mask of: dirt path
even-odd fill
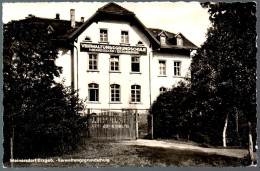
[[[219,155],[223,155],[225,156],[241,158],[245,157],[248,153],[249,152],[245,149],[228,149],[210,148],[200,147],[198,146],[186,144],[180,142],[176,143],[172,142],[167,142],[159,140],[149,140],[140,139],[136,140],[122,141],[122,144],[129,145],[144,146],[155,147],[159,147],[175,149],[192,150],[215,154]]]

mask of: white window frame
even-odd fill
[[[89,96],[88,101],[93,102],[98,102],[99,100],[99,85],[95,83],[92,83],[88,84],[88,98]],[[91,100],[90,96],[91,98],[91,91],[95,91],[94,92],[95,95],[94,100]]]
[[[159,67],[159,75],[162,76],[166,76],[166,60],[160,60],[158,61]],[[164,63],[164,66],[160,64],[163,63]]]
[[[97,71],[98,69],[98,55],[97,54],[93,54],[92,53],[88,54],[89,56],[88,65],[88,69],[92,71]],[[91,58],[94,57],[95,57],[95,59]],[[95,67],[96,65],[96,69]]]
[[[140,62],[140,56],[131,56],[131,72],[135,72],[139,73],[141,70],[140,65],[141,67]],[[133,71],[133,64],[139,64],[139,71]],[[133,58],[137,58],[138,60],[137,61],[133,61]]]
[[[166,36],[162,35],[160,37],[160,42],[162,46],[165,46],[166,44]]]
[[[129,31],[123,30],[121,30],[121,43],[124,44],[129,44]],[[123,34],[123,33],[127,33],[128,34]]]
[[[181,76],[181,61],[174,61],[173,64],[174,68],[173,66],[174,71],[173,69],[173,75],[176,76]],[[175,65],[178,63],[179,63],[179,65]]]
[[[108,42],[108,29],[102,28],[100,30],[100,42]],[[103,32],[104,30],[104,34]],[[105,34],[105,32],[106,32],[106,33]]]
[[[111,84],[110,87],[111,91],[110,89],[110,101],[113,102],[120,102],[121,97],[120,90],[120,85],[118,84]],[[112,87],[114,86],[119,86],[117,87]],[[118,98],[117,96],[118,93]]]
[[[111,55],[110,58],[110,71],[120,71],[120,56],[116,55]],[[118,63],[117,69],[118,68],[117,70],[116,68],[116,63]],[[118,61],[114,60],[117,59],[118,59]]]
[[[141,86],[139,85],[132,85],[131,88],[131,102],[134,103],[141,103]],[[139,99],[138,97],[139,94]]]
[[[183,46],[183,39],[179,34],[177,37],[177,46]]]

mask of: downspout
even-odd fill
[[[74,77],[74,47],[71,48],[70,46],[71,56],[71,74],[70,72],[71,76],[71,85],[72,91],[73,93],[75,88],[74,87],[75,83],[74,80],[75,82]]]
[[[158,49],[152,50],[149,52],[149,90],[150,104],[150,108],[152,103],[151,100],[152,100],[151,97],[151,53],[155,51],[160,49],[159,47]]]
[[[109,106],[109,110],[108,110],[110,113],[110,109],[111,105],[110,107],[111,99],[111,94],[110,96],[111,92],[111,84],[110,86],[111,82],[110,78],[111,80],[110,75],[111,77],[110,72],[110,63],[111,55],[109,58],[109,72],[108,70],[109,78],[108,82],[109,80],[109,86],[108,84],[109,90],[108,94],[109,98],[108,101]]]
[[[151,98],[151,53],[155,51],[155,50],[159,50],[161,48],[157,48],[159,49],[151,50],[149,53],[149,89],[150,103],[150,109],[151,107],[151,103],[152,105]],[[151,112],[150,115],[151,121],[150,121],[152,126],[151,129],[151,139],[153,139],[153,116]]]
[[[150,55],[152,51],[153,53],[153,50],[149,52],[149,90],[150,104],[150,108],[151,106],[151,60],[150,57],[151,59]]]
[[[79,97],[78,90],[78,50],[77,46],[73,45],[75,44],[70,43],[71,46],[72,44],[73,48],[76,48],[76,53],[77,57],[76,66],[77,68],[76,73],[77,75],[76,76],[77,90],[77,97]],[[72,50],[73,54],[72,53],[73,57],[73,61],[74,59],[74,50]],[[74,76],[74,72],[73,70],[73,74]],[[73,68],[74,71],[74,66]],[[73,64],[74,65],[74,61]],[[74,83],[74,80],[73,81]],[[73,86],[74,88],[74,85]]]

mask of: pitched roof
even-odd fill
[[[146,28],[142,22],[136,17],[134,13],[128,10],[113,2],[111,2],[98,9],[96,13],[93,15],[83,24],[68,37],[68,38],[73,40],[74,39],[78,36],[92,23],[110,16],[113,16],[109,19],[114,19],[121,16],[121,17],[126,15],[127,17],[123,18],[124,20],[128,20],[133,24],[134,24],[140,28],[144,33],[151,41],[152,43],[158,47],[162,47],[160,44],[160,40],[158,36],[161,32],[165,32],[167,35],[166,46],[163,46],[163,48],[167,48],[188,49],[195,49],[199,48],[195,45],[184,36],[181,33],[183,40],[183,46],[180,46],[182,47],[176,45],[176,34],[160,29],[148,28]]]
[[[145,27],[143,23],[136,17],[134,13],[128,10],[113,2],[111,2],[98,9],[96,13],[94,14],[83,24],[68,37],[68,39],[72,40],[76,38],[78,36],[91,24],[100,20],[101,19],[107,18],[111,19],[115,19],[117,18],[130,21],[130,22],[140,28],[146,36],[150,39],[153,44],[158,45],[159,45],[159,43],[157,39],[153,37],[149,30]]]
[[[168,31],[156,28],[148,28],[153,35],[158,41],[160,38],[159,36],[161,32],[165,32],[167,34],[166,45],[167,46],[163,46],[160,48],[176,48],[181,49],[179,48],[190,49],[197,49],[198,47],[190,41],[181,33],[176,34]],[[181,35],[181,36],[183,39],[183,46],[180,46],[182,47],[176,45],[176,39],[177,35]]]
[[[71,26],[71,22],[68,20],[52,19],[48,18],[36,17],[33,15],[29,15],[29,17],[24,18],[26,19],[18,20],[19,21],[14,20],[11,22],[21,22],[25,23],[29,22],[38,23],[42,24],[46,26],[46,29],[50,29],[51,31],[53,28],[53,36],[51,36],[55,39],[64,39],[64,40],[68,38],[68,36],[72,34],[72,32],[76,30],[81,24],[82,26],[82,22],[76,22],[75,28],[72,28]],[[7,27],[8,25],[8,23],[4,25]]]
[[[176,36],[177,35],[171,32],[168,32],[168,31],[157,28],[148,28],[151,32],[152,34],[153,32],[153,36],[157,37],[161,32],[165,32],[167,35],[168,36],[171,38]]]
[[[123,15],[130,14],[130,15],[134,14],[134,13],[128,10],[117,4],[113,2],[109,2],[109,3],[102,7],[97,10],[100,12],[114,13]]]
[[[145,35],[149,38],[154,47],[159,48],[187,49],[195,49],[199,48],[195,45],[179,32],[183,39],[183,46],[176,46],[176,36],[178,35],[171,32],[160,29],[154,28],[149,28],[145,27],[143,23],[136,17],[134,13],[128,10],[113,2],[110,2],[97,10],[97,12],[90,17],[85,23],[80,22],[76,22],[75,28],[71,28],[71,22],[68,20],[53,19],[36,17],[34,15],[30,15],[25,19],[16,22],[39,22],[46,25],[46,29],[51,27],[51,31],[53,28],[53,39],[61,41],[67,41],[65,40],[71,41],[77,38],[89,25],[102,19],[108,17],[112,17],[109,19],[114,19],[117,17],[124,20],[129,20],[131,24],[135,25],[142,30]],[[166,46],[160,46],[160,39],[159,35],[163,32],[166,33],[167,37],[166,42]],[[7,24],[3,25],[6,26]]]

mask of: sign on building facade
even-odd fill
[[[85,43],[80,43],[80,51],[83,52],[89,52],[106,53],[123,54],[140,55],[146,55],[147,53],[147,49],[146,47],[132,46],[113,45],[107,44],[103,44]]]

